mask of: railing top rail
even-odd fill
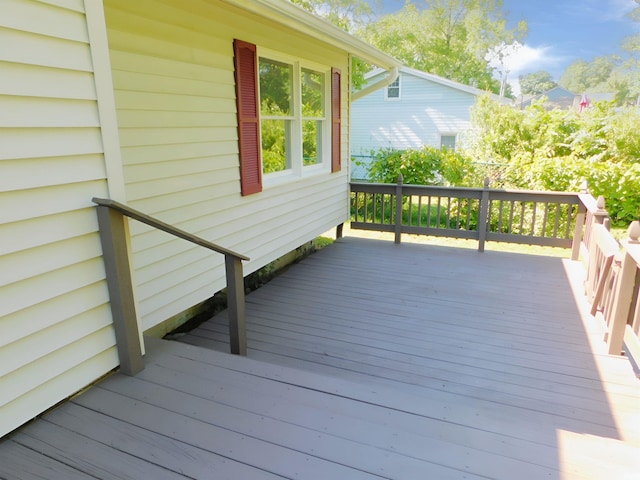
[[[528,190],[502,189],[493,189],[489,188],[488,191],[492,194],[527,195],[545,197],[561,197],[570,200],[576,199],[573,203],[578,203],[578,198],[582,198],[583,194],[579,194],[574,192],[559,192]],[[464,193],[474,193],[483,192],[485,189],[481,187],[461,187],[428,185],[418,185],[402,183],[403,189],[431,191],[448,191]],[[397,187],[397,183],[379,183],[357,182],[350,182],[352,190],[372,189],[389,189]],[[588,194],[587,197],[592,198]],[[595,205],[595,201],[592,203]]]
[[[579,193],[578,196],[581,202],[586,208],[589,212],[594,213],[599,212],[606,213],[606,209],[604,207],[604,201],[599,199],[594,198],[590,193]]]
[[[138,221],[185,240],[208,249],[224,255],[229,255],[238,259],[247,261],[251,258],[220,246],[202,238],[180,229],[132,208],[126,205],[110,199],[104,199],[95,197],[91,200],[98,205],[110,208]]]

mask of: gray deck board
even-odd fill
[[[223,312],[176,342],[147,339],[146,368],[134,377],[115,374],[0,441],[0,479],[120,479],[382,479],[575,479],[632,478],[640,471],[640,386],[626,359],[607,356],[598,325],[584,314],[580,296],[579,267],[555,258],[487,252],[346,238],[308,258],[247,297],[249,357],[229,356],[227,317]]]

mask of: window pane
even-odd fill
[[[442,135],[441,138],[441,148],[445,148],[451,150],[455,150],[456,144],[456,136],[454,135]]]
[[[259,63],[261,115],[275,116],[279,115],[286,116],[292,115],[292,66],[283,63],[261,58]]]
[[[324,74],[311,70],[303,68],[302,71],[302,115],[306,117],[322,117],[324,114]]]
[[[305,120],[303,123],[303,164],[306,166],[321,163],[322,155],[322,128],[323,122],[318,120]]]
[[[281,171],[291,168],[290,152],[292,151],[290,143],[291,139],[291,120],[262,120],[261,125],[263,174]]]
[[[387,98],[399,98],[400,96],[400,79],[398,76],[387,88]]]

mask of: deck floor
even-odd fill
[[[366,478],[421,479],[640,479],[640,386],[627,359],[605,355],[601,327],[583,311],[580,264],[556,258],[470,250],[346,237],[301,262],[247,297],[249,358],[228,355],[226,317],[223,312],[176,342],[147,339],[146,369],[134,378],[115,375],[0,441],[0,479],[75,478],[355,479]]]

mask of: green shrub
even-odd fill
[[[372,152],[373,160],[368,169],[369,177],[372,181],[383,183],[396,183],[399,174],[403,174],[403,183],[417,185],[454,185],[459,186],[466,185],[473,180],[475,171],[469,158],[457,152],[450,150],[426,146],[419,149],[396,150],[389,148]]]

